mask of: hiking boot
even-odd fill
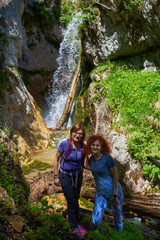
[[[84,234],[85,236],[87,233],[87,232],[84,228],[79,225],[77,225],[78,228],[80,233]]]
[[[72,232],[78,236],[82,239],[83,239],[85,234],[84,234],[80,232],[78,227]]]

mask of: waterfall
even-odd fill
[[[48,97],[47,95],[46,100],[48,106],[48,110],[43,113],[42,111],[42,113],[44,120],[46,123],[47,127],[51,128],[55,127],[63,112],[66,102],[67,98],[75,71],[77,67],[78,63],[80,48],[80,40],[78,36],[78,27],[81,22],[80,14],[77,14],[72,20],[69,24],[67,28],[64,33],[64,38],[60,45],[59,54],[59,56],[57,60],[58,64],[58,68],[57,69],[53,75],[53,83],[52,87],[48,93]]]

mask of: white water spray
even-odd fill
[[[78,26],[80,25],[81,21],[80,14],[77,14],[72,20],[69,24],[67,28],[64,33],[64,38],[61,44],[60,45],[59,54],[59,58],[57,59],[58,65],[58,67],[53,76],[53,85],[49,92],[47,97],[46,98],[49,110],[44,113],[42,113],[44,120],[46,123],[47,127],[51,128],[55,127],[63,112],[66,102],[67,98],[70,88],[78,63],[80,48],[80,41],[78,37]]]

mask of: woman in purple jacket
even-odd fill
[[[70,139],[61,142],[58,148],[54,161],[54,181],[55,185],[59,185],[60,182],[67,202],[68,219],[69,219],[70,226],[73,232],[81,238],[84,238],[84,235],[87,233],[86,230],[81,227],[79,223],[79,204],[78,202],[83,178],[82,171],[82,167],[85,156],[84,149],[85,130],[82,124],[78,123],[71,127],[70,134]],[[59,162],[60,160],[60,167],[58,171]]]

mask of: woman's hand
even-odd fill
[[[88,156],[86,155],[84,162],[84,168],[88,169],[86,170],[91,170],[91,168],[89,162]]]
[[[60,182],[59,178],[55,178],[57,179],[54,179],[54,184],[57,186],[61,185],[60,184]]]
[[[117,208],[120,203],[119,203],[117,195],[115,198],[114,195],[111,201],[112,203],[114,208]]]
[[[62,154],[58,149],[54,160],[54,184],[57,186],[61,185],[60,184],[59,176],[58,171],[58,163],[60,158]]]

